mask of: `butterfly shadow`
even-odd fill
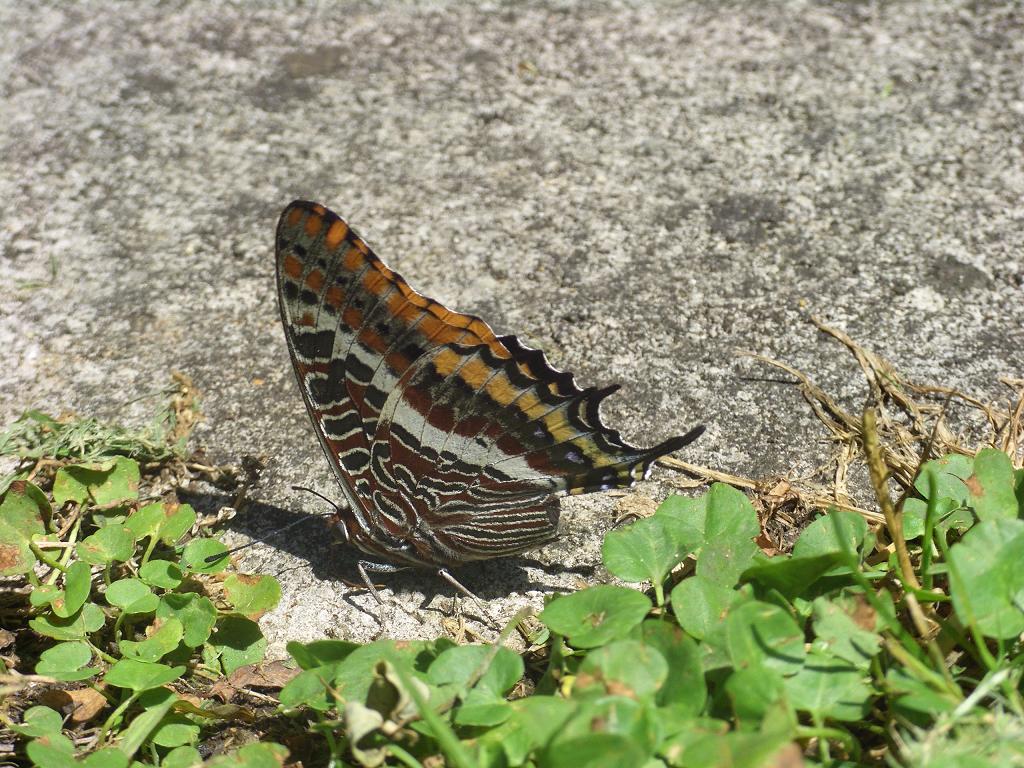
[[[467,564],[450,570],[451,575],[480,600],[491,600],[504,598],[514,593],[539,592],[543,594],[572,591],[567,587],[562,587],[547,581],[540,581],[531,577],[530,569],[535,568],[553,576],[570,573],[588,576],[594,574],[595,568],[591,566],[566,567],[544,563],[534,558],[519,555]],[[396,594],[414,592],[423,594],[423,604],[419,607],[424,608],[438,597],[451,598],[459,595],[458,591],[432,569],[422,568],[411,568],[381,577],[389,589]]]
[[[364,610],[351,600],[352,595],[365,592],[357,565],[368,557],[354,547],[346,544],[330,517],[282,507],[262,500],[251,500],[224,525],[228,529],[306,562],[317,579],[345,583],[345,600],[359,609]],[[454,577],[481,600],[503,599],[512,593],[538,592],[549,593],[567,591],[571,589],[531,578],[530,569],[540,570],[554,578],[568,574],[591,577],[596,569],[592,566],[570,566],[548,563],[527,554],[467,564],[451,571]],[[370,574],[376,586],[398,595],[423,594],[422,608],[439,596],[449,598],[456,596],[458,591],[430,568],[408,568],[394,573]],[[201,514],[209,515],[234,502],[232,495],[206,492],[182,492],[178,493],[182,501],[190,504]],[[266,571],[269,564],[280,559],[272,554],[247,554],[243,559],[245,568],[257,572]],[[279,577],[304,565],[298,564],[277,569],[274,575]]]

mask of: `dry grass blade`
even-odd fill
[[[1024,462],[1019,455],[1022,447],[1022,436],[1024,436],[1024,379],[1014,379],[1004,378],[999,381],[1013,391],[1017,399],[1009,408],[1009,417],[1004,425],[997,433],[1001,447],[1014,459],[1015,466],[1021,466]]]
[[[721,482],[734,487],[752,490],[758,487],[758,483],[753,480],[685,462],[670,456],[664,456],[657,461],[660,465],[685,472],[707,481]]]
[[[848,441],[860,435],[860,426],[858,420],[846,411],[818,386],[803,372],[787,364],[762,355],[746,352],[738,352],[743,356],[747,356],[760,362],[780,369],[795,377],[799,383],[800,391],[822,423],[839,441]]]
[[[857,361],[870,390],[866,407],[876,414],[873,435],[878,465],[902,490],[903,497],[913,492],[913,481],[924,461],[953,452],[973,456],[978,449],[968,447],[964,438],[954,432],[946,422],[947,411],[954,400],[968,407],[966,415],[979,414],[988,425],[988,435],[979,442],[1004,449],[1018,467],[1022,465],[1021,451],[1024,447],[1024,379],[1000,379],[1014,393],[1005,410],[953,388],[908,382],[887,360],[856,343],[849,335],[812,316],[809,320],[822,332],[845,346]],[[816,416],[838,445],[830,463],[819,470],[823,482],[786,480],[787,515],[798,520],[795,508],[813,510],[834,508],[856,512],[874,524],[886,522],[886,514],[867,509],[852,497],[848,488],[850,469],[858,465],[872,473],[864,449],[866,435],[861,417],[848,411],[812,380],[808,374],[780,360],[749,352],[738,353],[790,374]],[[720,482],[752,492],[754,502],[762,513],[762,520],[781,509],[778,478],[756,480],[665,457],[657,463],[708,482]],[[889,505],[898,511],[902,499],[893,504]]]

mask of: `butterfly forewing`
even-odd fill
[[[279,301],[291,358],[314,427],[351,508],[345,521],[351,540],[365,551],[405,563],[443,566],[519,552],[554,538],[558,519],[557,491],[579,492],[626,485],[644,474],[654,459],[687,443],[694,435],[673,439],[651,449],[635,449],[601,423],[597,404],[615,388],[580,390],[570,374],[552,369],[541,352],[526,347],[513,336],[498,337],[479,317],[455,312],[413,290],[403,278],[383,264],[345,222],[321,205],[297,200],[285,209],[278,226],[276,247]]]

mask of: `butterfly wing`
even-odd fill
[[[371,449],[371,463],[382,482],[382,493],[392,508],[414,510],[423,550],[434,558],[458,562],[512,554],[539,545],[555,536],[558,518],[557,491],[576,493],[628,485],[643,476],[655,459],[688,443],[696,434],[674,438],[647,450],[630,446],[600,421],[599,403],[617,388],[578,389],[570,376],[551,368],[540,351],[529,349],[513,337],[499,337],[510,357],[497,356],[487,345],[448,344],[420,357],[402,376],[380,413]]]
[[[657,457],[687,444],[696,434],[672,439],[650,449],[633,448],[601,422],[597,405],[616,388],[579,390],[570,374],[552,369],[540,351],[528,348],[512,336],[499,337],[478,317],[453,311],[413,290],[401,276],[389,269],[341,218],[319,204],[296,200],[283,211],[277,230],[276,251],[279,304],[292,361],[314,428],[350,504],[355,525],[348,528],[352,540],[366,551],[418,564],[450,564],[519,552],[554,537],[558,518],[557,491],[579,492],[626,485],[644,474]]]

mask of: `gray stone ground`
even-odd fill
[[[216,462],[263,456],[268,465],[230,537],[263,534],[322,504],[288,489],[300,482],[337,497],[292,379],[275,304],[271,242],[277,213],[294,197],[316,198],[348,218],[418,289],[526,338],[585,383],[622,382],[624,389],[604,410],[635,442],[655,441],[704,421],[709,433],[683,458],[747,475],[808,472],[829,453],[828,442],[785,377],[737,359],[737,347],[769,354],[799,366],[856,405],[865,389],[849,356],[805,321],[814,311],[913,375],[995,396],[998,377],[1024,375],[1024,130],[1024,11],[1018,3],[900,2],[477,5],[305,4],[279,8],[241,4],[0,4],[0,416],[5,424],[27,407],[137,420],[153,402],[127,403],[164,385],[173,369],[189,373],[203,393],[206,418],[194,436]],[[285,640],[337,636],[367,639],[380,629],[369,597],[345,590],[356,559],[311,522],[247,553],[244,565],[277,573],[285,585],[282,605],[262,622],[279,656]],[[565,538],[527,557],[465,569],[460,577],[502,617],[550,592],[601,579],[599,547],[617,500],[596,494],[564,503]],[[453,591],[428,574],[384,578],[406,605],[423,605],[424,627],[393,608],[384,612],[385,632],[394,636],[435,635]],[[670,490],[663,470],[638,491],[658,499]],[[211,511],[229,499],[201,488],[192,500]]]

